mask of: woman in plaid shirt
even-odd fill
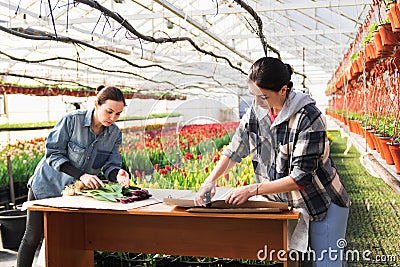
[[[231,142],[224,151],[220,160],[200,189],[195,200],[196,205],[205,205],[205,192],[215,193],[215,182],[224,172],[249,155],[251,155],[257,183],[234,189],[226,198],[226,202],[232,204],[242,204],[254,195],[262,195],[273,200],[288,202],[289,206],[300,209],[309,217],[309,246],[315,253],[317,259],[313,261],[313,266],[343,266],[340,257],[330,257],[326,252],[343,248],[337,246],[337,242],[344,239],[346,229],[350,200],[332,160],[329,155],[329,141],[327,137],[325,118],[319,109],[315,106],[315,102],[309,95],[293,91],[291,79],[292,70],[290,65],[284,63],[278,59],[270,57],[265,57],[256,61],[250,69],[248,85],[254,100],[251,106],[241,120]]]

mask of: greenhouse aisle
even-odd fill
[[[373,152],[366,153],[362,148],[362,140],[350,133],[350,135],[344,126],[340,131],[329,131],[334,139],[331,146],[331,154],[336,164],[338,169],[352,200],[347,230],[346,241],[346,253],[349,266],[400,266],[400,243],[399,236],[400,214],[400,197],[398,183],[395,182],[397,175],[382,161],[375,157]],[[376,172],[377,177],[371,175],[360,163],[360,158],[370,158],[366,162],[366,167],[371,169]],[[353,144],[348,151],[348,144],[349,142]],[[356,148],[361,149],[362,155]],[[389,185],[384,181],[389,181]]]

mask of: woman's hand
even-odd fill
[[[227,204],[239,205],[244,203],[252,196],[256,195],[257,184],[253,184],[255,185],[249,185],[236,188],[229,193],[225,200]]]
[[[84,174],[80,177],[80,181],[82,181],[85,186],[89,188],[94,189],[94,188],[98,189],[103,186],[104,186],[104,183],[95,175],[88,174]]]
[[[129,188],[130,184],[130,178],[128,172],[122,169],[120,169],[118,173],[116,178],[117,178],[118,183],[123,185],[127,188]]]
[[[210,198],[211,198],[215,195],[216,191],[215,184],[214,182],[205,182],[200,188],[195,197],[194,202],[195,206],[203,206],[205,207],[207,203],[206,204],[205,198],[206,198],[205,194],[209,192],[210,192]]]

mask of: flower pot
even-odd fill
[[[22,211],[17,209],[13,210],[0,211],[0,227],[2,243],[4,248],[14,250],[18,250],[21,241],[25,231],[26,225],[26,211]]]
[[[372,130],[367,130],[365,131],[366,133],[366,139],[367,143],[371,150],[375,150],[376,149],[375,144],[373,139],[373,135],[372,137],[374,131]]]
[[[379,138],[378,139],[379,134],[375,133],[371,133],[373,134],[371,135],[373,139],[375,146],[377,152],[380,153],[381,153]]]
[[[351,65],[350,69],[351,71],[352,79],[357,79],[360,75],[362,72],[362,68],[359,68],[359,67],[356,60],[354,60]]]
[[[357,133],[361,136],[365,138],[365,132],[362,126],[363,121],[362,123],[362,121],[357,121],[356,125]]]
[[[392,55],[394,52],[394,48],[391,46],[384,46],[384,44],[382,40],[380,31],[378,30],[374,32],[374,42],[376,49],[378,57],[385,58]]]
[[[391,137],[385,137],[381,136],[383,137],[379,137],[379,139],[381,146],[380,145],[381,151],[381,155],[384,160],[385,160],[388,165],[393,165],[394,163],[392,156],[389,150],[388,144],[387,144],[391,139]]]
[[[377,53],[375,45],[373,42],[370,42],[365,45],[366,58],[367,62],[375,62],[378,56],[377,57]],[[381,37],[382,39],[382,35],[381,33]]]
[[[392,142],[390,143],[388,143],[390,153],[391,153],[395,166],[397,175],[398,174],[400,174],[400,143],[396,143]]]
[[[400,44],[399,34],[395,32],[392,31],[390,24],[383,24],[378,27],[378,31],[379,31],[383,46],[395,46]]]
[[[398,9],[397,4],[394,2],[390,4],[388,14],[389,19],[391,26],[392,29],[395,29],[395,31],[399,31],[400,29],[400,13]]]
[[[398,18],[393,16],[392,12],[390,12],[390,9],[387,13],[387,16],[389,19],[391,26],[393,32],[397,32],[400,31],[400,23],[398,19]]]
[[[354,120],[348,120],[349,124],[349,131],[353,133],[356,133],[356,126],[357,128],[356,124],[356,121]]]

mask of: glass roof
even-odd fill
[[[111,84],[135,91],[154,91],[177,90],[186,93],[192,90],[207,93],[212,91],[222,93],[231,92],[244,94],[247,87],[246,74],[253,61],[265,55],[261,40],[257,35],[260,31],[256,19],[242,6],[249,6],[260,19],[263,25],[262,32],[268,45],[280,55],[268,49],[267,56],[281,57],[283,61],[292,65],[296,73],[292,79],[296,87],[304,87],[323,91],[355,37],[367,14],[372,1],[360,0],[322,1],[294,1],[170,0],[98,0],[50,0],[46,1],[28,0],[20,1],[0,0],[0,69],[1,79],[7,82],[26,84],[61,84],[65,86],[81,86],[96,87],[100,84]]]

